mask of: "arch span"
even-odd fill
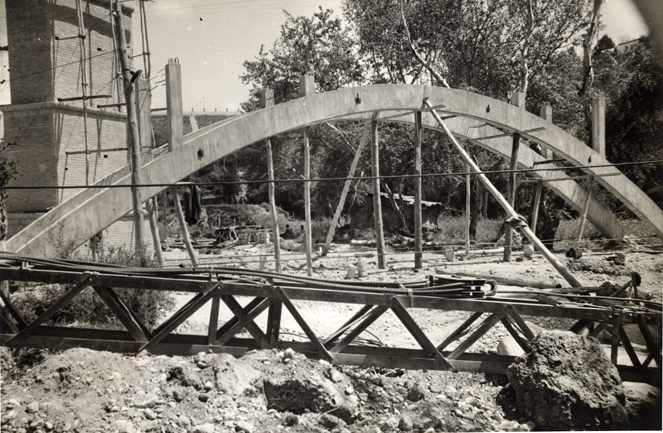
[[[365,118],[375,111],[384,111],[383,120],[393,115],[389,120],[404,121],[399,114],[408,113],[421,109],[423,99],[428,98],[441,113],[459,116],[448,121],[453,132],[505,156],[510,156],[510,139],[478,140],[499,132],[495,126],[511,131],[521,131],[522,136],[540,144],[577,165],[598,165],[607,164],[606,160],[586,145],[544,119],[501,101],[465,91],[427,86],[393,85],[376,85],[341,90],[309,96],[247,114],[226,122],[210,126],[185,136],[183,145],[145,164],[141,173],[145,184],[172,183],[243,147],[283,132],[326,121]],[[60,235],[79,245],[130,211],[132,206],[130,188],[103,188],[107,185],[130,185],[130,174],[127,166],[96,184],[97,188],[87,189],[44,215],[6,242],[8,250],[36,256],[51,256],[55,253],[52,240]],[[614,173],[615,177],[597,177],[598,181],[655,230],[659,236],[663,236],[663,213],[654,202],[614,167],[582,169],[589,174]],[[616,238],[621,231],[617,220],[594,201],[589,210],[589,219],[606,234]],[[549,184],[576,208],[580,207],[586,192],[573,181]],[[519,164],[528,167],[541,156],[527,149],[522,149]],[[162,187],[143,187],[144,198],[153,196],[163,189]],[[425,121],[429,126],[433,125],[430,114],[426,114]]]

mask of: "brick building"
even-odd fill
[[[6,0],[11,96],[11,105],[0,107],[4,118],[4,140],[10,144],[7,155],[18,161],[19,178],[10,183],[16,186],[47,186],[51,187],[92,185],[128,163],[126,111],[116,108],[98,108],[98,106],[123,102],[124,98],[120,85],[115,33],[109,0],[81,0],[85,33],[85,68],[81,59],[77,0]],[[28,189],[24,190],[9,190],[8,205],[10,237],[51,209],[77,194],[82,189]],[[131,246],[133,226],[130,217],[126,217],[104,230],[104,245]],[[131,28],[133,8],[122,2],[122,17],[130,57],[132,52]],[[79,98],[83,96],[82,69],[86,72],[86,93],[95,99],[63,101],[72,98]],[[85,123],[83,103],[88,114]]]

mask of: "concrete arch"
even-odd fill
[[[504,155],[510,153],[510,138],[478,141],[479,138],[498,133],[494,126],[510,131],[529,131],[542,127],[538,132],[522,132],[523,136],[553,150],[557,154],[578,165],[595,165],[608,164],[605,159],[574,137],[539,117],[501,101],[465,91],[427,86],[393,85],[376,85],[341,90],[309,96],[247,114],[224,123],[212,125],[186,136],[183,145],[152,160],[143,167],[143,182],[147,184],[172,183],[243,147],[280,133],[331,120],[347,120],[365,117],[376,111],[385,112],[384,118],[397,115],[388,120],[403,121],[399,115],[421,109],[423,99],[427,97],[440,113],[458,115],[448,123],[454,133]],[[65,235],[67,240],[80,245],[92,236],[132,210],[130,188],[103,188],[107,185],[130,185],[129,167],[124,167],[96,184],[97,188],[87,189],[49,212],[7,241],[7,250],[37,256],[51,256],[55,253],[52,239]],[[600,177],[596,179],[642,219],[655,229],[658,236],[663,236],[663,211],[638,188],[614,167],[584,168],[588,174],[616,173],[616,177]],[[621,233],[618,221],[594,201],[589,210],[589,219],[612,238]],[[579,208],[586,193],[573,181],[549,184],[570,203]],[[530,166],[540,156],[526,148],[518,160],[522,166]],[[143,198],[151,197],[165,188],[159,187],[144,187]],[[430,114],[425,114],[425,123],[433,125]]]

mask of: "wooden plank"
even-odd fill
[[[476,140],[478,141],[491,139],[498,138],[506,137],[510,136],[515,133],[504,133],[488,136],[482,137],[472,138],[472,140]],[[520,135],[528,133],[537,132],[542,131],[546,129],[545,127],[536,127],[538,128],[534,128],[526,130],[517,131],[516,133],[520,134]]]
[[[603,321],[599,323],[599,325],[594,328],[589,334],[589,336],[591,336],[597,338],[599,334],[603,331],[608,324],[608,321]]]
[[[454,331],[439,345],[438,344],[437,348],[440,352],[450,344],[455,341],[462,336],[466,329],[467,329],[479,318],[485,313],[482,312],[475,312],[460,326]]]
[[[20,330],[16,323],[11,316],[11,315],[5,307],[4,305],[0,307],[0,333],[8,333],[7,330],[14,334],[19,334]]]
[[[351,179],[347,179],[344,184],[339,201],[330,225],[323,249],[323,255],[327,254],[330,248],[331,243],[345,203],[352,181]],[[368,141],[370,131],[367,127],[363,133],[351,164],[348,176],[348,178],[353,178],[363,150],[365,147]],[[373,120],[378,117],[379,112],[373,113]]]
[[[576,241],[581,242],[586,223],[592,192],[592,188],[594,181],[594,177],[590,175],[586,189],[586,195],[585,200],[583,204],[582,212],[580,218],[580,225]]]
[[[174,197],[174,205],[182,236],[183,241],[192,264],[194,267],[198,266],[198,261],[196,256],[195,251],[192,245],[188,228],[188,225],[185,220],[180,201],[180,195],[176,186],[172,190]]]
[[[248,311],[244,311],[240,304],[236,301],[234,297],[230,295],[222,295],[220,299],[224,302],[237,318],[240,322],[252,311],[254,311],[260,304],[252,308]],[[252,321],[249,321],[246,326],[247,330],[252,336],[257,341],[264,347],[268,347],[268,341],[267,337],[259,327],[259,326]],[[264,308],[268,307],[267,303]],[[261,301],[265,299],[264,297]]]
[[[151,334],[145,332],[144,326],[139,325],[137,319],[124,303],[119,298],[112,288],[110,288],[95,286],[94,290],[108,307],[111,311],[120,321],[126,328],[136,341],[147,342],[151,336]]]
[[[240,318],[236,315],[235,315],[222,326],[216,333],[215,341],[221,336],[238,323]],[[262,302],[266,298],[257,297],[252,300],[244,307],[242,309],[242,313],[241,317],[243,317],[251,311]],[[257,332],[255,337],[254,335],[252,335],[253,339],[257,342],[257,347],[264,347],[261,342],[255,338],[256,336],[260,337],[260,336]]]
[[[531,340],[536,336],[515,308],[510,304],[505,305],[505,312],[513,319],[520,329],[523,334],[528,340]]]
[[[87,287],[95,282],[96,274],[84,273],[80,282],[69,290],[43,313],[33,321],[25,326],[13,339],[8,342],[8,345],[14,347],[20,345],[23,340],[42,324],[45,322],[54,314]]]
[[[532,211],[531,227],[533,234],[536,234],[536,230],[538,219],[540,204],[542,194],[543,182],[541,179],[538,179],[534,198],[533,200]]]
[[[155,332],[153,338],[143,346],[141,347],[139,351],[148,351],[155,346],[171,332],[190,317],[194,313],[212,297],[218,293],[218,286],[215,287],[197,297],[196,301],[180,314],[176,314],[171,321],[169,321],[168,325],[160,329],[159,332]]]
[[[216,333],[218,328],[218,324],[220,303],[220,295],[215,295],[212,299],[211,307],[210,312],[210,317],[208,329],[208,344],[213,345],[216,339]]]
[[[634,367],[643,367],[631,343],[629,338],[624,329],[621,323],[619,327],[619,332],[621,339],[621,341]],[[614,327],[612,332],[615,332]]]
[[[422,348],[427,351],[432,356],[436,358],[446,369],[455,371],[454,367],[449,362],[440,352],[416,323],[399,300],[392,296],[391,301],[391,309]]]
[[[20,330],[26,326],[25,321],[17,310],[13,306],[8,296],[0,289],[0,298],[4,304],[4,306],[8,312],[17,324]]]
[[[415,269],[422,269],[422,247],[423,243],[422,224],[422,177],[416,177],[413,179],[415,188],[414,217],[414,232],[415,240],[414,251]],[[415,158],[414,167],[414,172],[415,176],[421,176],[422,172],[422,158],[421,154],[422,136],[423,127],[422,126],[422,112],[418,111],[414,113],[414,124],[415,128],[414,141]]]
[[[180,316],[187,313],[193,306],[197,305],[197,302],[208,292],[201,292],[191,298],[188,302],[156,328],[154,330],[154,335],[160,332],[168,326]]]
[[[182,96],[181,73],[181,65],[173,59],[169,59],[165,68],[166,78],[167,113],[168,131],[168,150],[170,151],[182,145],[183,139],[183,117]]]
[[[465,243],[466,255],[469,256],[471,248],[470,241],[470,235],[471,213],[471,175],[467,174],[465,177],[465,191],[466,189],[465,211],[464,215],[465,221],[464,233],[465,237]],[[465,171],[469,173],[471,168],[466,163],[465,167]],[[469,151],[469,145],[466,145],[466,151]]]
[[[658,366],[661,367],[661,348],[660,343],[655,340],[650,331],[645,320],[642,316],[638,316],[637,321],[638,326],[645,340],[646,345],[650,353],[653,357]]]
[[[504,315],[500,320],[509,333],[514,339],[519,346],[523,349],[526,353],[528,349],[527,344],[516,330],[511,323],[508,315]]]
[[[380,189],[379,152],[378,122],[375,120],[371,120],[371,157],[372,175],[374,178],[372,182],[373,200],[373,209],[376,237],[377,257],[378,269],[386,269],[385,245],[384,240],[383,224]]]
[[[573,325],[569,330],[569,331],[574,333],[575,334],[579,334],[593,322],[592,320],[582,319]]]
[[[259,304],[237,321],[238,322],[220,336],[217,339],[214,344],[219,345],[223,345],[228,341],[236,334],[246,327],[248,331],[248,325],[254,324],[253,320],[265,310],[269,307],[270,301],[268,298],[263,298]],[[266,341],[266,337],[264,335],[259,339]],[[256,337],[256,341],[260,342],[260,340]]]
[[[482,182],[487,190],[491,192],[499,204],[503,207],[507,214],[508,218],[513,218],[517,219],[520,217],[510,204],[494,186],[464,150],[453,135],[445,123],[440,118],[436,111],[431,110],[432,115],[448,136],[456,150],[477,174],[477,178]],[[582,287],[582,285],[575,277],[543,244],[532,232],[526,224],[520,224],[520,230],[544,256],[572,287]],[[428,108],[432,106],[429,100],[425,99],[424,103]]]
[[[326,348],[330,348],[330,352],[335,353],[340,353],[357,337],[380,317],[385,312],[390,308],[386,306],[374,306],[371,312],[339,342],[331,347],[332,341],[328,341],[324,344]]]
[[[268,198],[270,206],[270,217],[273,227],[272,234],[274,249],[275,269],[277,273],[281,273],[280,230],[279,232],[278,218],[275,200],[274,166],[271,140],[269,137],[265,142],[268,178]],[[274,92],[270,89],[262,89],[261,94],[261,108],[265,108],[274,106]]]
[[[486,319],[473,333],[462,342],[459,345],[448,357],[451,360],[456,359],[463,353],[468,349],[479,339],[502,318],[503,314],[501,313],[494,313]]]
[[[311,181],[310,145],[306,126],[302,128],[303,140],[304,179],[304,198],[305,228],[305,246],[307,274],[309,277],[313,277],[312,268],[312,238],[311,205]],[[314,96],[315,92],[315,87],[313,75],[302,75],[300,78],[300,97]]]
[[[151,198],[147,200],[146,205],[148,213],[148,217],[153,241],[155,255],[160,266],[163,267],[165,266],[165,262],[161,246],[161,240],[159,234],[157,219],[156,214],[156,198]]]
[[[520,134],[518,133],[513,134],[511,159],[510,160],[507,198],[508,202],[511,207],[515,207],[515,199],[517,184],[517,175],[516,173],[518,160],[520,141]],[[511,252],[512,246],[513,230],[509,224],[507,224],[505,232],[504,249],[503,260],[507,262],[511,260]]]
[[[364,316],[373,309],[374,305],[365,305],[358,311],[347,321],[325,339],[325,347],[329,348],[331,344],[335,341],[350,328],[358,322],[363,319]]]
[[[274,347],[279,341],[280,329],[281,318],[282,312],[282,302],[275,298],[270,298],[271,303],[270,304],[268,312],[267,335],[268,342],[270,347]]]
[[[294,318],[310,340],[315,346],[317,351],[322,359],[333,360],[333,356],[322,344],[295,307],[286,294],[280,287],[275,287],[274,291]]]
[[[621,325],[621,316],[617,314],[613,317],[612,325],[613,323],[612,333],[611,356],[611,361],[613,365],[617,365],[618,361],[618,352],[619,344],[621,339],[620,336],[619,329]]]

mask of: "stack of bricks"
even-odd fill
[[[256,244],[261,244],[270,243],[270,229],[238,229],[237,232],[238,236],[238,240],[237,244],[241,245]]]

